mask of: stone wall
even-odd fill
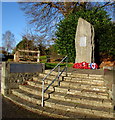
[[[11,89],[17,89],[19,86],[19,84],[26,84],[27,79],[28,80],[32,80],[33,77],[38,77],[39,75],[39,73],[43,72],[45,68],[44,69],[44,64],[40,63],[26,63],[28,62],[24,63],[8,62],[2,62],[2,67],[1,82],[1,93],[4,95],[9,94],[11,93]]]
[[[109,99],[113,100],[112,101],[113,107],[113,115],[115,118],[115,70],[109,70],[105,69],[104,72],[104,78],[106,85],[108,89]]]
[[[115,70],[104,70],[104,78],[106,85],[108,89],[110,99],[112,99],[114,107],[115,105]]]

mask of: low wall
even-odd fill
[[[104,73],[104,77],[106,85],[108,89],[110,99],[113,101],[113,105],[115,106],[115,70],[105,70]]]
[[[113,115],[115,118],[115,70],[104,70],[104,78],[108,91],[110,101],[111,100],[112,100],[113,108]]]
[[[9,94],[11,93],[11,89],[16,89],[18,88],[20,84],[25,84],[27,80],[32,80],[33,77],[38,77],[40,72],[41,74],[44,71],[45,67],[45,65],[41,63],[22,63],[16,62],[18,63],[14,62],[2,62],[2,66],[1,81],[1,93],[4,95]]]

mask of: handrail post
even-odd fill
[[[66,75],[67,77],[67,73],[68,63],[68,57],[66,57]]]
[[[44,107],[44,79],[42,82],[42,101],[41,106]]]
[[[60,72],[60,64],[58,67],[58,76]]]
[[[59,80],[60,68],[60,64],[58,67],[58,86],[59,84]]]

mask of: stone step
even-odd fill
[[[103,79],[103,75],[98,75],[86,74],[78,74],[75,73],[70,75],[72,77],[78,77],[91,79]]]
[[[63,101],[59,100],[61,101],[58,100],[50,99],[46,101],[45,102],[45,106],[53,108],[58,108],[56,109],[62,110],[74,112],[78,112],[83,114],[96,115],[100,117],[103,117],[101,116],[111,118],[113,117],[113,114],[109,112],[111,111],[109,110],[104,109],[106,108],[101,109],[103,108],[91,107],[84,105],[73,103]]]
[[[33,81],[27,81],[28,85],[38,88],[37,87],[40,89],[42,89],[42,83],[41,82]],[[58,85],[56,84],[54,84],[50,86],[48,90],[50,91],[54,91],[55,90],[54,87]],[[47,84],[44,84],[44,88],[47,88],[49,84],[45,83]]]
[[[99,75],[104,75],[104,70],[100,69],[94,69],[96,70],[88,69],[78,69],[72,68],[68,68],[68,72],[72,73],[76,73],[87,74],[92,74],[96,75],[94,74]]]
[[[71,77],[85,78],[98,79],[103,79],[104,76],[103,75],[91,74],[80,73],[76,73],[72,72],[74,73],[70,72],[72,73],[68,72],[67,75]],[[59,72],[54,71],[50,74],[55,75],[59,74],[57,73]],[[45,70],[44,74],[48,74],[50,71],[51,70]],[[67,72],[63,72],[62,76],[63,74],[65,77],[66,73]]]
[[[82,103],[81,103],[79,98],[79,102],[76,96],[74,95],[68,95],[70,94],[63,96],[65,95],[57,92],[52,94],[51,93],[51,98],[58,100],[64,101],[67,102],[72,102],[78,104],[83,104],[84,106],[91,107],[97,107],[101,109],[105,108],[106,110],[110,110],[109,106],[110,104],[110,102],[108,102],[106,104],[106,106],[103,106],[102,100],[101,102],[97,101],[93,101],[96,103],[92,105],[88,104],[84,103],[86,102]],[[24,91],[20,89],[15,89],[11,91],[13,92],[12,93],[16,96],[20,98],[28,101],[35,104],[40,105],[41,105],[41,98],[42,100],[41,96],[32,94]],[[43,98],[46,99],[48,98]],[[62,99],[59,99],[60,98]],[[90,101],[91,103],[91,100]],[[108,103],[108,106],[107,104]]]
[[[104,81],[93,80],[83,79],[82,80],[76,79],[64,79],[64,81],[73,82],[75,82],[80,84],[84,83],[82,84],[88,84],[101,86],[105,86],[105,85]]]
[[[69,115],[67,116],[64,115],[67,114],[67,112],[62,110],[63,111],[59,110],[61,111],[54,109],[56,108],[45,107],[47,106],[41,107],[41,106],[36,104],[32,104],[32,103],[20,98],[16,96],[11,94],[12,95],[7,96],[7,98],[16,104],[21,106],[26,109],[33,112],[45,117],[44,120],[45,118],[48,119],[48,117],[55,118],[69,118]],[[72,112],[71,113],[72,115]]]
[[[54,87],[56,87],[55,89],[60,92],[65,92],[63,91],[67,92],[71,90],[73,90],[78,91],[76,90],[83,92],[91,92],[95,94],[105,95],[104,96],[106,95],[107,97],[108,95],[106,91],[99,90],[101,89],[98,88],[93,89],[95,88],[92,89],[89,89],[88,87],[88,90],[86,86],[83,90],[83,88],[79,86],[75,88],[71,86],[72,87],[68,86],[70,87],[66,86],[62,86],[62,83],[64,82],[61,82],[59,87],[56,86],[58,86],[58,81],[55,81],[55,84],[54,82],[50,88],[49,86],[49,90],[54,90]],[[35,85],[35,87],[39,87],[42,88],[42,83],[37,81],[27,81],[28,84],[34,87]],[[46,82],[45,85],[44,84],[45,88],[51,83],[50,80],[47,84]]]
[[[79,104],[83,104],[92,106],[96,107],[94,106],[98,107],[102,107],[112,109],[113,108],[111,100],[107,99],[104,99],[91,97],[81,96],[83,95],[79,96],[81,95],[68,94],[57,92],[52,93],[54,94],[50,94],[50,97],[57,100],[61,100],[75,103]]]
[[[64,81],[67,82],[65,81],[69,82],[73,83],[71,82],[78,84],[76,83],[81,84],[89,84],[93,85],[104,86],[105,84],[106,83],[102,80],[97,80],[89,79],[85,79],[81,78],[83,79],[78,78],[64,77],[65,78],[60,77],[59,79],[60,81]],[[46,79],[45,80],[47,84],[49,82],[47,81],[52,81],[55,77],[56,76],[51,76],[50,78],[50,76]],[[33,80],[36,81],[41,81],[42,83],[42,79],[43,79],[41,75],[39,78],[35,77],[33,77]],[[53,79],[52,80],[52,78],[53,78]]]
[[[54,85],[48,88],[50,89],[47,90],[52,91],[59,92],[65,94],[65,95],[68,94],[78,95],[91,97],[97,98],[108,99],[108,94],[106,92],[100,91],[91,90],[79,88],[73,89],[75,88],[69,88],[65,86],[63,87],[64,86],[59,86],[57,87]],[[38,88],[42,89],[42,84],[40,82],[34,81],[28,81],[28,84],[31,86],[36,87],[40,87]],[[45,89],[48,85],[49,84],[45,84],[45,88],[44,86]]]
[[[35,95],[42,96],[42,88],[41,87],[37,87],[33,86],[35,87],[28,85],[19,85],[19,89],[20,89],[31,94]],[[53,88],[51,89],[46,91],[44,94],[45,97],[48,98],[50,96],[47,94],[52,93],[53,93],[54,89]]]
[[[84,82],[80,81],[79,82],[77,81],[78,82],[73,81],[69,81],[65,80],[61,81],[63,80],[59,80],[60,82],[60,86],[65,86],[69,88],[79,88],[92,90],[99,91],[107,91],[107,89],[104,85],[104,83],[96,83],[98,84],[91,82],[82,81]],[[50,79],[46,79],[45,82],[47,84],[49,84],[53,81]],[[36,81],[42,82],[41,78],[39,79],[34,77],[33,80]],[[58,85],[58,81],[57,80],[52,84],[57,85]]]
[[[19,85],[19,89],[20,89],[26,92],[30,93],[34,95],[38,95],[41,96],[42,94],[42,89],[38,87],[34,87],[29,85]],[[44,95],[47,99],[49,97],[48,94],[49,93],[52,91],[47,90],[46,94],[45,92]]]
[[[13,94],[18,97],[25,100],[38,105],[41,105],[41,98],[42,100],[41,96],[32,94],[27,92],[20,89],[13,89],[12,91],[12,95]]]
[[[104,82],[104,79],[94,79],[82,78],[76,77],[64,76],[64,80],[66,80],[71,81],[69,80],[74,81],[85,81],[98,82]]]
[[[50,98],[51,99],[44,102],[47,103],[45,102],[50,101],[51,103],[48,104],[52,104],[52,102],[53,100],[53,102],[56,101],[56,103],[63,103],[61,104],[65,106],[63,107],[68,107],[65,105],[71,105],[71,106],[75,105],[75,108],[77,104],[77,107],[84,108],[89,110],[92,109],[90,110],[95,110],[107,112],[110,112],[110,108],[108,108],[97,106],[88,105],[84,104],[80,104],[76,101],[77,102],[73,103],[69,101],[70,102],[66,101],[58,100]],[[20,98],[28,101],[34,104],[41,105],[41,96],[35,95],[32,94],[18,89],[19,90],[12,90],[13,94]],[[51,105],[50,107],[52,107]]]
[[[27,81],[27,84],[33,86],[42,88],[42,82],[36,81]],[[51,86],[50,90],[51,89],[52,91],[54,86],[58,86],[58,81],[55,81]],[[53,81],[45,81],[45,85],[44,86],[46,87]]]
[[[83,83],[85,84],[81,83],[72,82],[62,81],[64,82],[60,82],[60,86],[66,87],[65,86],[71,89],[72,88],[77,89],[78,88],[85,89],[89,90],[100,91],[104,92],[108,90],[107,89],[105,86],[93,85],[95,84],[91,85],[93,84],[87,84]]]
[[[64,81],[76,83],[77,85],[77,83],[80,84],[87,84],[101,86],[105,86],[105,82],[104,81],[94,80],[84,79],[72,78],[73,79],[64,78]]]
[[[78,78],[76,77],[80,78],[86,78],[86,75],[84,74],[76,74],[76,76],[75,75],[73,76],[70,74],[68,74],[67,78],[68,77],[72,78],[71,77],[75,78],[73,77]],[[54,72],[47,77],[48,79],[52,79],[56,77],[58,74],[57,72]],[[48,74],[46,73],[40,73],[39,76],[43,78]],[[64,72],[63,74],[65,75],[61,75],[65,77],[66,77]],[[87,76],[87,78],[88,78],[88,77]]]
[[[104,99],[108,99],[108,94],[104,91],[105,92],[101,91],[96,91],[92,89],[89,89],[85,88],[87,89],[83,89],[81,88],[83,87],[79,88],[74,89],[76,88],[71,88],[60,86],[58,87],[57,88],[56,86],[55,91],[64,93],[76,95],[80,95],[88,97],[100,98]]]
[[[108,99],[108,94],[104,92],[98,92],[94,91],[90,90],[92,91],[88,90],[84,89],[85,90],[77,89],[69,89],[66,87],[62,87],[58,86],[60,87],[55,87],[55,91],[63,93],[71,94],[76,95],[80,95],[88,97],[91,97],[104,99]]]
[[[33,80],[31,81],[37,81],[42,83],[43,78],[42,77],[36,78],[38,77],[33,77]],[[45,83],[51,84],[50,83],[53,81],[51,80],[55,80],[53,79],[49,77],[50,78],[45,79]],[[63,81],[62,78],[59,78],[59,79],[54,82],[57,82],[58,80],[61,81]]]
[[[47,74],[40,73],[39,76],[40,79],[42,80]],[[55,75],[51,75],[46,78],[52,80],[56,78],[56,76]],[[58,79],[63,80],[63,78],[61,77]],[[33,80],[37,79],[35,78],[34,76]]]
[[[69,119],[73,118],[77,119],[76,118],[82,119],[80,118],[107,118],[104,116],[105,117],[101,116],[93,115],[89,114],[91,115],[84,113],[80,113],[80,111],[72,112],[66,110],[62,110],[54,108],[48,107],[46,106],[42,107],[36,104],[32,104],[32,103],[20,98],[16,96],[11,94],[11,95],[6,96],[7,98],[16,104],[21,106],[26,109],[35,113],[37,113],[42,116],[44,116],[44,120],[45,118],[48,119],[48,117],[55,118],[61,118],[61,119],[65,118],[69,118]]]
[[[55,92],[61,92],[67,94],[83,95],[86,96],[91,97],[91,96],[95,98],[99,98],[108,99],[108,94],[104,91],[98,91],[94,89],[93,91],[93,89],[89,89],[85,88],[84,89],[81,87],[75,88],[71,87],[71,88],[64,86],[58,86],[60,87],[55,87]],[[34,87],[38,87],[42,89],[42,84],[40,82],[34,81],[28,81],[28,84]],[[58,84],[56,84],[52,85],[50,88],[49,86],[49,90],[54,91],[54,88],[52,88]],[[45,89],[48,85],[49,84],[45,84]]]
[[[56,71],[54,71],[50,74],[53,75],[58,75],[58,72]],[[44,74],[48,75],[46,74],[50,73],[50,70],[46,70],[45,69]],[[66,76],[66,72],[63,72],[62,75],[65,76]],[[68,74],[69,74],[69,73],[68,72]]]
[[[104,80],[103,75],[95,75],[81,74],[76,74],[78,73],[74,74],[68,74],[66,78],[66,76],[65,73],[63,73],[60,78],[62,81],[62,75],[64,78],[71,79],[73,78],[74,79],[78,78],[79,79],[94,80],[102,80],[100,81]],[[54,79],[58,74],[53,74],[53,73],[46,78],[50,79]],[[41,73],[40,72],[39,77],[43,78],[48,74],[44,73]]]
[[[83,79],[87,79],[91,80],[89,79],[94,80],[104,80],[104,77],[100,75],[97,75],[93,76],[95,75],[90,76],[92,75],[82,74],[72,74],[74,75],[69,75],[66,77],[71,78],[78,78]]]

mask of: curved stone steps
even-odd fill
[[[89,78],[94,79],[98,79],[103,80],[103,75],[96,74],[82,73],[70,72],[72,73],[68,72],[67,73],[68,77],[74,77],[83,78],[87,78],[91,79]],[[51,71],[49,70],[44,70],[46,71],[42,74],[47,74]],[[58,72],[54,71],[50,74],[53,75],[57,75],[57,73]],[[66,74],[64,71],[62,75],[65,76]]]
[[[98,113],[102,114],[100,115],[104,117],[109,117],[112,115],[108,113],[110,112],[110,109],[109,108],[93,106],[84,104],[80,104],[76,102],[76,103],[66,101],[58,100],[50,98],[50,100],[49,98],[46,102],[45,100],[45,106],[50,107],[55,109],[55,107],[58,111],[62,110],[60,111],[68,111],[72,112],[79,113],[79,110],[81,110],[80,113],[85,114],[91,115],[95,115],[100,116],[96,114]],[[39,105],[40,107],[41,103],[41,97],[38,95],[34,95],[30,93],[22,91],[23,90],[14,90],[12,91],[14,95],[22,99],[32,103],[35,104]]]
[[[75,118],[81,118],[79,119],[84,118],[105,118],[101,116],[101,117],[94,115],[89,115],[84,113],[84,114],[77,112],[79,113],[75,112],[65,111],[61,110],[48,107],[44,106],[45,107],[38,106],[40,105],[32,104],[32,103],[18,97],[13,95],[7,95],[6,98],[7,98],[16,104],[21,106],[26,109],[35,113],[37,113],[42,116],[45,116],[42,118],[51,119],[48,117],[55,118],[59,118],[64,119],[62,118],[66,119],[64,118],[68,119],[67,118],[71,119],[73,118],[77,119]]]
[[[10,99],[16,103],[24,107],[25,108],[34,112],[57,118],[113,118],[113,107],[112,102],[109,98],[109,96],[107,88],[105,84],[103,75],[88,74],[76,73],[68,73],[68,74],[67,78],[63,72],[63,76],[60,77],[59,81],[55,81],[50,87],[44,94],[44,100],[45,106],[41,107],[42,86],[42,80],[46,75],[49,71],[48,70],[43,73],[39,73],[39,78],[33,77],[33,80],[31,80],[27,81],[27,84],[23,85],[19,85],[19,89],[16,89],[12,90],[12,95],[8,98]],[[45,81],[45,88],[50,84],[55,77],[54,77],[57,73],[54,71]],[[60,83],[60,86],[58,86],[58,83]]]
[[[41,96],[32,94],[28,92],[24,91],[20,89],[14,89],[16,90],[12,90],[12,94],[20,98],[32,103],[39,105],[41,105]]]
[[[84,83],[89,84],[91,84],[94,85],[92,84],[96,85],[94,84],[99,85],[104,85],[105,84],[104,80],[93,79],[79,78],[74,78],[68,77],[64,77],[64,81],[74,82],[78,83],[82,83],[86,84]]]
[[[53,93],[54,94],[50,94],[50,97],[54,99],[64,100],[69,101],[75,102],[77,101],[78,103],[82,103],[86,102],[86,104],[90,105],[99,106],[103,106],[108,108],[109,107],[111,108],[112,107],[111,102],[110,100],[103,98],[90,96],[89,98],[88,95],[84,95],[83,93],[79,94],[77,93],[76,95],[75,92],[76,91],[78,90],[74,89],[76,90],[72,93],[74,93],[73,95],[70,90],[70,92],[64,91],[66,92],[62,92],[62,88],[61,86],[60,91],[56,90],[60,88],[58,87],[56,87],[54,92]],[[30,93],[41,96],[41,87],[35,87],[28,85],[22,86],[24,85],[20,85],[19,88],[24,91]],[[52,93],[52,92],[54,89],[52,88],[48,90],[46,94],[45,92],[44,96],[47,98],[49,97],[48,94],[48,93]]]
[[[60,87],[56,87],[55,89],[57,92],[68,93],[66,94],[80,95],[88,97],[100,98],[104,99],[108,99],[108,95],[109,94],[105,93],[104,94],[97,91],[90,91],[90,88],[89,91],[85,91],[85,89],[79,88],[81,89],[76,89],[72,88],[74,89],[70,88],[72,89],[65,87],[58,86]],[[92,89],[91,88],[91,90],[92,90]]]
[[[90,76],[88,77],[82,77],[84,75],[85,75],[85,76],[89,74],[83,74],[82,75],[82,76],[79,76],[82,74],[79,74],[78,73],[78,77],[76,76],[72,77],[70,76],[68,77],[64,76],[59,78],[60,81],[64,80],[66,82],[70,82],[68,83],[72,82],[78,84],[82,84],[80,83],[88,85],[87,84],[98,86],[104,86],[105,84],[104,80],[103,79],[102,75],[88,75]],[[39,78],[34,77],[33,80],[38,81],[42,81],[42,79],[48,74],[44,73],[40,73],[39,76]],[[48,83],[48,81],[52,80],[56,77],[54,76],[56,75],[52,74],[50,76],[49,75],[45,81]],[[98,80],[97,77],[96,76],[98,76]],[[64,82],[63,83],[64,85]]]
[[[70,79],[69,78],[67,79],[67,77],[64,77],[64,80],[62,78],[59,78],[60,81],[63,81],[63,83],[65,83],[65,84],[69,82],[70,83],[70,82],[74,84],[75,83],[75,84],[81,84],[82,83],[82,84],[86,84],[87,85],[88,84],[89,85],[90,84],[90,85],[95,85],[95,86],[104,86],[105,85],[105,82],[103,80],[96,80],[95,79],[93,80],[93,79],[90,79],[90,80],[86,79],[83,78],[83,79],[79,79],[79,78],[71,78]],[[45,80],[47,84],[48,82],[52,81],[52,77],[54,80],[55,76],[52,75],[52,76],[50,76]],[[34,81],[39,81],[39,82],[42,82],[42,79],[43,79],[41,75],[39,78],[37,78],[35,77],[33,78]],[[66,83],[65,82],[66,82]]]
[[[105,91],[106,93],[107,89],[103,84],[99,85],[101,84],[94,84],[96,83],[92,84],[88,82],[84,83],[82,81],[80,82],[73,81],[75,82],[71,81],[62,80],[64,81],[60,80],[59,80],[60,82],[60,86],[64,86],[63,87],[65,86],[69,88],[79,88],[91,90],[100,91],[104,92]],[[53,81],[50,79],[46,79],[45,82],[47,84],[49,84]],[[36,79],[38,78],[35,79],[34,77],[35,80],[33,81],[37,81],[42,83],[42,78]],[[58,85],[58,81],[56,81],[52,84],[57,85]]]
[[[81,74],[77,73],[73,73],[68,76],[71,77],[75,78],[75,77],[88,79],[94,79],[103,80],[103,75],[99,75],[91,74]]]
[[[8,96],[7,94],[6,98],[7,98],[16,104],[21,106],[26,109],[33,112],[38,113],[38,114],[43,116],[48,119],[48,117],[55,118],[69,118],[69,116],[65,116],[66,112],[65,114],[65,111],[60,111],[62,110],[59,111],[55,109],[49,107],[43,106],[45,107],[38,106],[40,105],[32,104],[32,103],[20,98],[16,96],[11,94],[11,95]]]
[[[20,97],[20,98],[28,101],[38,105],[41,105],[41,96],[32,94],[21,90],[19,89],[15,90],[12,90],[12,93],[16,96]],[[85,108],[89,109],[87,108],[91,109],[95,109],[96,110],[97,109],[101,111],[101,110],[106,111],[106,112],[110,110],[111,109],[107,107],[99,106],[87,105],[84,103],[80,103],[76,100],[75,96],[73,96],[75,97],[71,96],[71,100],[72,98],[72,100],[70,101],[65,100],[69,98],[70,98],[70,95],[66,95],[65,97],[66,98],[62,100],[61,98],[60,101],[58,98],[54,98],[56,99],[52,98],[52,95],[50,99],[54,99],[52,100],[56,101],[59,100],[59,102],[61,101],[62,103],[62,101],[66,103],[65,104],[69,102],[70,103],[77,104],[77,108],[79,106],[80,107]],[[60,94],[56,93],[54,93],[58,95]],[[73,99],[74,97],[74,103],[73,101],[73,100],[72,97]],[[59,95],[58,97],[60,97]],[[46,99],[45,97],[44,99]]]
[[[57,99],[70,102],[81,104],[83,104],[95,106],[104,107],[106,109],[107,108],[112,109],[113,106],[112,105],[110,100],[106,99],[96,98],[83,96],[81,95],[75,95],[62,93],[58,92],[55,92],[49,96],[52,97],[50,98]]]
[[[48,74],[39,73],[39,80],[40,78],[42,82],[42,79]],[[52,75],[51,73],[51,75],[47,77],[47,79],[51,80],[55,79],[56,75]],[[61,77],[58,79],[62,80],[62,77]],[[36,78],[37,77],[32,78],[35,80]]]
[[[100,90],[95,88],[95,90],[93,87],[93,91],[90,86],[90,88],[86,88],[86,87],[83,89],[84,88],[79,86],[75,88],[72,86],[70,87],[66,86],[62,86],[62,85],[61,83],[61,86],[55,87],[55,91],[65,93],[72,94],[81,95],[81,94],[85,96],[89,96],[88,97],[92,96],[96,98],[96,97],[99,98],[108,99],[108,94],[104,91],[98,91]],[[28,84],[34,87],[34,86],[37,87],[41,88],[42,90],[42,86],[41,82],[33,81],[27,81]],[[54,92],[54,88],[53,87],[59,84],[57,83],[53,85],[49,88],[49,90],[53,90]],[[48,85],[49,84],[45,84],[45,89]],[[62,83],[64,82],[60,82]]]
[[[42,85],[42,81],[27,81],[27,85],[28,84],[32,86],[41,87]],[[49,80],[47,81],[45,81],[45,86],[47,86],[53,81]],[[54,86],[56,86],[58,85],[58,81],[56,81],[52,84],[52,88]]]
[[[85,114],[91,115],[95,115],[99,117],[103,117],[112,118],[113,116],[112,112],[111,114],[110,111],[104,111],[105,109],[104,108],[102,109],[98,108],[98,109],[93,106],[92,108],[88,106],[86,106],[79,104],[72,103],[59,100],[49,99],[46,101],[45,102],[45,106],[60,109],[58,110],[62,110],[74,112]]]
[[[92,74],[94,75],[90,74],[82,74],[76,73],[70,74],[72,73],[67,73],[67,77],[65,74],[60,75],[64,77],[64,78],[71,79],[76,79],[74,78],[83,79],[96,80],[103,81],[104,80],[104,76],[102,75],[96,75]],[[46,78],[51,79],[52,79],[56,76],[58,75],[56,71],[54,74],[52,73]],[[48,74],[46,73],[39,73],[39,77],[43,77],[42,78],[46,76]],[[56,74],[55,75],[55,73],[56,73]]]
[[[37,95],[41,96],[42,92],[42,89],[38,87],[34,87],[29,85],[19,85],[19,89],[20,89],[31,94]],[[48,93],[52,93],[53,92],[49,90],[48,89],[46,93],[44,93],[44,95],[47,99],[49,97]]]

